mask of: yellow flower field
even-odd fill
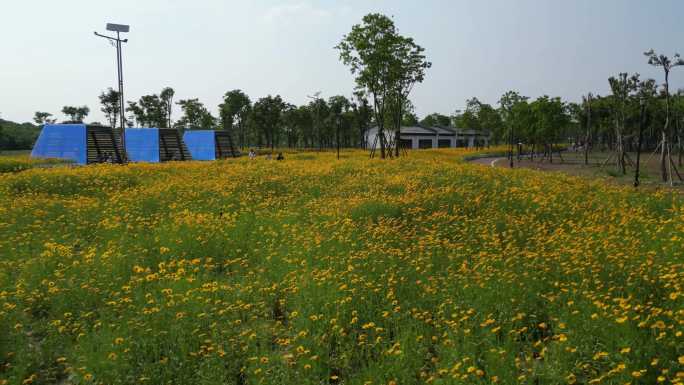
[[[421,383],[448,384],[684,384],[684,208],[680,197],[663,192],[647,193],[558,174],[493,168],[463,163],[464,150],[415,151],[398,160],[370,160],[364,151],[346,151],[338,162],[333,153],[291,153],[282,162],[244,159],[209,162],[61,167],[0,174],[0,384],[410,384]]]
[[[0,153],[0,174],[5,173],[18,172],[38,166],[47,166],[70,163],[72,162],[62,159],[47,158],[41,159],[30,158],[29,154],[9,154],[5,155]]]

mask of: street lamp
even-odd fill
[[[116,37],[104,35],[94,32],[95,35],[107,39],[111,42],[116,43],[117,55],[117,69],[118,75],[119,97],[120,117],[121,137],[121,141],[123,148],[123,153],[125,158],[125,128],[124,124],[125,120],[124,107],[123,81],[122,72],[122,43],[128,42],[128,39],[120,39],[120,33],[128,33],[131,28],[127,25],[108,23],[106,25],[106,30],[109,31],[116,32]]]

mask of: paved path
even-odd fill
[[[488,165],[492,167],[497,167],[497,163],[501,161],[503,161],[507,159],[507,157],[487,157],[483,158],[479,158],[471,160],[470,163],[480,164],[484,165]]]

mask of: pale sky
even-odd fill
[[[649,66],[642,53],[651,48],[668,55],[684,51],[684,0],[446,0],[440,1],[362,0],[115,0],[3,0],[0,15],[0,118],[16,121],[29,121],[37,110],[50,112],[64,120],[60,110],[63,105],[88,105],[92,111],[87,121],[104,121],[97,96],[109,86],[116,88],[115,50],[105,40],[94,36],[93,31],[104,32],[106,21],[132,25],[124,51],[125,99],[136,100],[143,94],[158,93],[165,85],[176,89],[176,99],[196,97],[215,113],[225,91],[240,88],[254,100],[269,94],[280,94],[286,101],[297,104],[308,103],[307,96],[319,90],[325,98],[336,94],[351,95],[355,83],[348,69],[340,63],[334,47],[367,12],[380,12],[392,16],[401,34],[413,37],[423,47],[433,65],[422,84],[416,86],[411,98],[420,117],[432,112],[449,114],[465,105],[465,100],[474,96],[493,105],[505,91],[513,89],[533,98],[545,94],[576,101],[589,91],[605,94],[608,90],[607,78],[620,72],[637,72],[662,82],[662,72]],[[677,68],[672,75],[673,89],[684,87],[684,68]]]

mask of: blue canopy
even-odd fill
[[[160,162],[159,135],[159,128],[127,128],[125,131],[125,144],[128,160],[134,162]]]
[[[35,144],[31,153],[31,157],[38,158],[56,158],[69,159],[79,164],[87,164],[87,142],[86,138],[87,132],[86,124],[45,124]]]
[[[191,155],[194,160],[216,160],[215,135],[215,131],[211,130],[188,130],[183,134],[183,139]]]

